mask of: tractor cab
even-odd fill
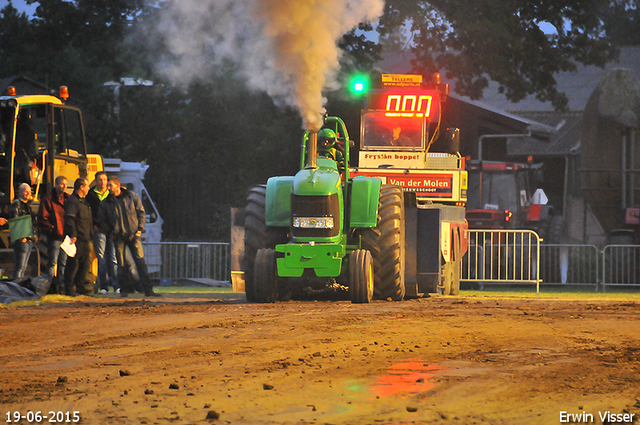
[[[368,168],[425,169],[429,147],[438,136],[441,101],[446,97],[446,86],[427,87],[422,84],[422,77],[417,75],[385,75],[382,79],[382,88],[370,91],[365,109],[361,113],[361,141],[359,157],[359,168]]]
[[[557,233],[563,231],[561,224],[564,220],[559,211],[550,204],[546,195],[542,189],[537,187],[542,181],[540,169],[543,164],[517,163],[473,160],[466,163],[469,176],[469,185],[466,217],[472,229],[526,229],[536,231],[541,237],[546,238],[553,243],[558,243],[560,237]],[[550,231],[551,227],[559,230]]]
[[[357,168],[352,168],[351,176],[364,176],[380,178],[383,183],[401,187],[408,197],[424,204],[439,203],[455,206],[463,206],[466,201],[467,174],[464,170],[465,159],[459,154],[459,132],[457,128],[446,129],[446,138],[449,143],[448,152],[431,152],[430,148],[440,135],[442,107],[448,96],[448,85],[440,83],[439,75],[434,75],[433,84],[423,84],[421,75],[383,74],[380,88],[370,90],[361,117],[360,147]]]
[[[425,117],[404,117],[406,119],[389,117],[387,111],[369,111],[362,116],[364,137],[362,147],[366,150],[381,150],[422,151],[426,150],[425,145],[426,136],[425,132],[427,128]]]

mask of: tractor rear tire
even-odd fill
[[[375,277],[374,292],[374,299],[385,299],[390,298],[395,301],[402,301],[405,295],[405,230],[404,197],[401,187],[390,185],[382,185],[379,203],[377,228],[365,229],[361,232],[362,240],[362,248],[369,251],[373,259]]]
[[[373,297],[374,285],[373,261],[370,251],[359,249],[352,252],[349,259],[349,292],[352,303],[370,303]]]
[[[273,248],[278,244],[287,242],[287,228],[281,228],[267,227],[265,223],[266,185],[261,185],[251,188],[247,197],[247,204],[245,210],[245,218],[244,227],[245,231],[244,244],[244,252],[243,267],[245,279],[245,290],[247,301],[252,302],[256,301],[256,292],[253,286],[254,278],[254,267],[256,255],[258,250],[264,248]]]
[[[557,215],[550,218],[545,243],[550,244],[559,244],[566,243],[567,235],[567,227],[566,222],[564,216],[560,215]]]
[[[253,280],[253,287],[255,300],[260,303],[275,303],[278,299],[276,253],[274,249],[259,249],[256,255]]]

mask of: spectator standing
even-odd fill
[[[86,285],[86,276],[89,270],[91,262],[90,255],[90,244],[92,240],[93,227],[92,220],[91,209],[86,199],[86,197],[90,189],[88,180],[84,178],[78,178],[74,183],[74,192],[66,201],[65,205],[64,234],[70,238],[72,243],[76,244],[76,253],[74,257],[68,257],[65,269],[64,280],[66,288],[66,294],[72,296],[79,294],[93,294],[93,285]]]
[[[101,171],[95,174],[95,180],[96,186],[90,190],[86,198],[91,207],[93,223],[93,244],[98,263],[98,277],[100,290],[98,291],[102,294],[107,294],[110,283],[116,293],[120,293],[120,289],[117,278],[117,261],[113,239],[109,237],[98,228],[98,218],[100,203],[105,200],[109,194],[108,185],[108,180],[106,172]]]
[[[63,275],[67,259],[66,253],[60,247],[64,237],[64,227],[65,203],[69,195],[66,192],[68,181],[66,177],[62,176],[58,176],[55,180],[55,184],[53,190],[41,199],[37,217],[38,227],[41,233],[47,236],[47,251],[48,259],[46,273],[55,281],[56,292],[60,294],[65,294]]]
[[[121,187],[121,183],[118,177],[111,176],[108,183],[109,195],[100,205],[99,216],[99,224],[100,230],[114,240],[118,265],[118,279],[121,289],[121,297],[126,297],[129,293],[134,292],[134,285],[131,277],[127,272],[125,253],[127,248],[130,250],[140,279],[140,283],[145,295],[152,297],[160,297],[162,294],[155,293],[150,281],[140,238],[144,228],[146,215],[140,199],[136,193]]]
[[[13,246],[15,262],[14,267],[13,278],[18,279],[23,277],[28,264],[32,248],[34,247],[36,238],[34,234],[33,236],[20,239],[13,242]],[[36,221],[36,216],[32,209],[32,198],[31,187],[28,183],[23,183],[19,186],[18,193],[18,197],[12,202],[10,210],[10,218],[15,218],[26,215],[31,215],[32,229],[35,229]]]

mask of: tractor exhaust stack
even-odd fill
[[[308,156],[308,166],[311,168],[317,168],[317,142],[318,132],[311,132],[309,133]]]

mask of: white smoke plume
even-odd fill
[[[265,91],[277,101],[297,108],[302,115],[305,129],[316,131],[321,127],[326,99],[321,95],[324,88],[336,88],[336,77],[339,66],[340,50],[336,44],[342,35],[360,23],[377,19],[383,12],[384,0],[176,0],[167,7],[160,28],[175,60],[161,64],[163,73],[174,80],[182,82],[205,78],[224,60],[231,60],[239,65],[250,88]]]

